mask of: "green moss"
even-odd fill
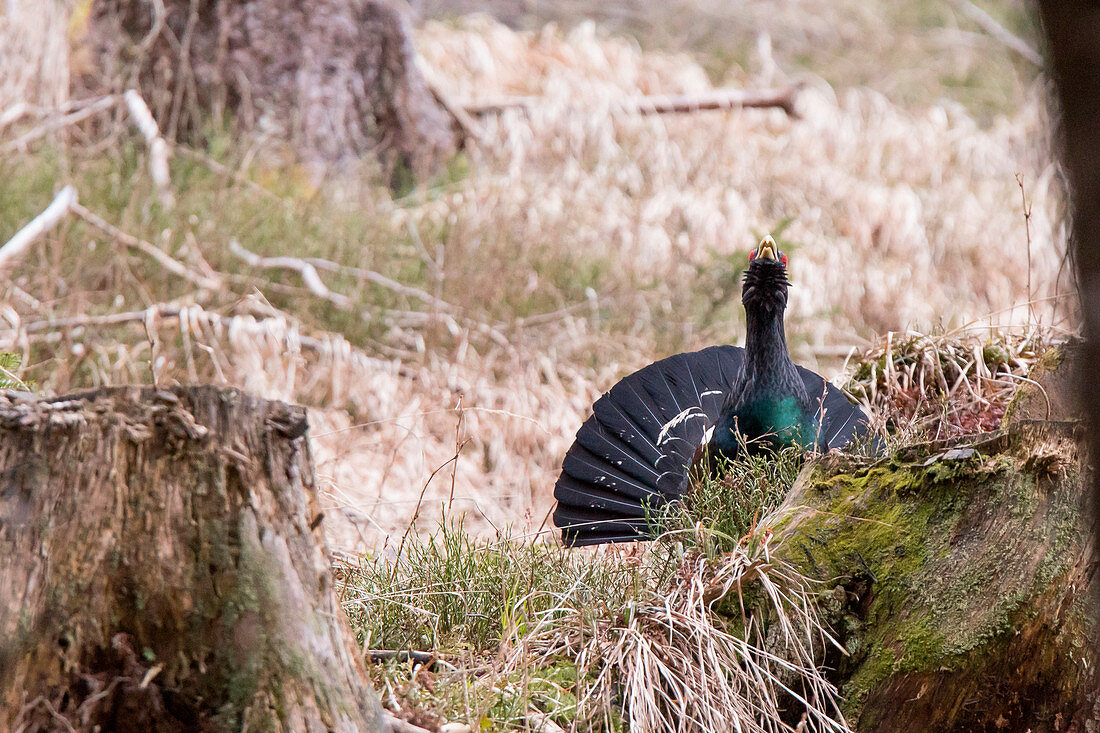
[[[856,718],[867,694],[895,673],[932,673],[944,669],[965,668],[976,651],[1008,643],[1025,618],[1034,615],[1033,601],[1067,572],[1079,531],[1071,487],[1078,478],[1071,470],[1057,481],[1036,474],[1037,461],[1029,461],[1027,452],[1035,448],[1024,438],[1004,442],[1004,451],[987,457],[977,454],[962,460],[937,459],[926,465],[926,455],[867,469],[834,461],[818,464],[804,473],[800,497],[806,501],[776,532],[802,540],[791,558],[819,577],[853,583],[858,576],[869,580],[872,590],[862,629],[848,628],[859,640],[845,640],[853,656],[847,663],[851,674],[842,690],[849,706],[845,713]]]

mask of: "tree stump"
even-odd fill
[[[380,709],[365,677],[347,621],[336,600],[323,539],[303,409],[256,398],[235,390],[203,387],[165,389],[121,387],[40,400],[13,392],[0,397],[0,558],[0,730],[220,731],[380,731]]]
[[[377,156],[387,173],[403,172],[424,178],[453,155],[458,141],[453,119],[418,68],[409,25],[397,4],[381,0],[192,0],[95,0],[82,45],[89,59],[79,79],[88,93],[120,92],[129,87],[138,87],[169,139],[192,139],[209,130],[210,123],[232,122],[272,152],[289,142],[302,160],[323,167],[355,161],[367,155]]]
[[[808,575],[834,584],[824,606],[830,623],[848,653],[834,653],[824,661],[845,699],[845,715],[857,731],[1027,731],[1047,733],[1100,730],[1100,633],[1091,608],[1091,592],[1099,580],[1082,507],[1090,478],[1082,446],[1083,426],[1067,414],[1071,405],[1060,391],[1072,389],[1076,346],[1063,353],[1047,354],[1034,377],[1038,386],[1020,397],[1006,430],[960,442],[917,445],[874,463],[834,455],[806,468],[785,501],[791,512],[776,529],[776,539],[787,559]],[[1062,420],[1032,419],[1050,413]]]

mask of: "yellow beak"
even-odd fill
[[[763,258],[774,260],[778,260],[778,249],[776,244],[770,235],[764,238],[759,244],[755,254],[756,259]]]

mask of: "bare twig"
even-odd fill
[[[706,94],[692,95],[656,95],[639,97],[626,101],[617,108],[620,113],[642,115],[684,113],[712,110],[729,110],[745,108],[781,108],[791,118],[799,118],[794,102],[802,85],[796,84],[782,89],[746,90],[731,89],[717,90]],[[538,105],[541,98],[533,96],[521,96],[462,103],[462,108],[471,115],[483,115],[497,113],[510,109],[528,110]]]
[[[139,44],[140,51],[148,51],[148,50],[164,28],[167,12],[163,0],[152,0],[153,18],[150,29]]]
[[[194,272],[156,246],[127,233],[116,227],[81,205],[74,201],[69,208],[77,216],[89,224],[99,229],[126,246],[137,250],[155,260],[163,267],[174,274],[189,281],[202,288],[212,290],[221,287],[221,280]]]
[[[332,291],[324,284],[313,265],[302,259],[286,256],[266,257],[253,253],[245,248],[234,238],[229,245],[230,252],[253,267],[265,269],[286,269],[298,272],[307,288],[317,296],[330,302],[342,309],[348,310],[353,307],[354,301],[346,296]]]
[[[1009,31],[984,10],[969,0],[953,0],[955,6],[974,21],[988,34],[1003,45],[1037,66],[1042,66],[1042,56],[1026,42]]]
[[[302,261],[322,270],[345,273],[362,279],[389,290],[418,299],[425,303],[445,312],[454,312],[458,309],[451,304],[421,289],[398,282],[371,270],[355,267],[346,266],[327,260],[319,258],[304,258]]]
[[[634,100],[626,106],[625,111],[644,115],[653,114],[684,113],[711,110],[728,110],[746,108],[763,108],[774,107],[782,109],[787,115],[793,118],[799,117],[795,107],[795,99],[802,85],[796,84],[780,90],[722,90],[700,95],[647,96]]]
[[[0,131],[10,124],[18,120],[30,112],[30,106],[24,101],[20,101],[13,104],[0,113]]]
[[[208,311],[197,305],[156,304],[142,310],[91,316],[79,316],[35,321],[16,326],[0,327],[0,336],[17,339],[36,335],[37,340],[53,343],[61,340],[65,332],[128,325],[144,325],[151,316],[159,323],[180,319],[184,310],[189,324],[211,327],[215,335],[227,334],[232,338],[237,334],[255,337],[276,338],[284,342],[293,342],[296,348],[312,352],[320,356],[346,358],[349,354],[356,362],[382,365],[383,363],[353,348],[340,334],[315,333],[311,335],[301,334],[283,318],[276,316],[258,319],[251,315],[225,316]]]
[[[135,89],[125,91],[124,98],[132,120],[142,134],[150,150],[149,167],[150,174],[158,190],[158,197],[162,205],[168,208],[174,205],[174,197],[172,193],[168,167],[169,147],[161,135],[157,124],[144,100]]]
[[[416,65],[424,78],[429,90],[435,99],[451,116],[463,134],[465,138],[470,139],[479,144],[484,144],[485,140],[484,132],[479,124],[463,106],[454,103],[447,94],[443,92],[436,80],[434,73],[423,60],[420,56],[416,56]]]
[[[1032,295],[1032,269],[1031,246],[1030,222],[1032,211],[1032,206],[1027,201],[1024,187],[1022,173],[1016,172],[1015,177],[1021,192],[1021,200],[1025,223],[1025,229],[1027,245],[1027,287],[1028,309],[1028,324],[1032,324],[1034,317],[1034,305]]]
[[[38,125],[18,138],[0,147],[0,152],[4,154],[23,149],[31,142],[54,131],[79,122],[101,111],[108,109],[117,103],[118,97],[114,95],[109,95],[98,99],[78,110],[68,114],[53,117]]]
[[[30,244],[43,234],[55,227],[68,212],[71,206],[76,205],[77,193],[73,186],[67,185],[59,192],[47,208],[13,236],[0,249],[0,269],[7,267],[23,256]]]

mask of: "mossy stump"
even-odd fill
[[[46,401],[8,392],[0,397],[0,558],[0,730],[291,731],[379,731],[379,709],[334,593],[322,535],[303,410],[231,390],[200,387],[165,390],[123,387],[86,392]]]
[[[1081,510],[1086,485],[1078,424],[1020,421],[1009,430],[955,445],[935,444],[917,446],[878,462],[835,456],[806,468],[785,502],[791,511],[775,531],[784,553],[809,576],[833,583],[832,593],[826,595],[826,615],[847,653],[832,653],[826,661],[844,697],[847,720],[857,731],[1029,731],[1033,733],[1100,730],[1100,685],[1097,629],[1090,605],[1090,586],[1097,580]]]

